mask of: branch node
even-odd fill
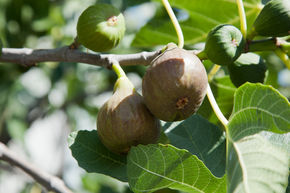
[[[79,41],[78,43],[78,38],[76,37],[75,36],[74,41],[71,45],[68,46],[70,50],[71,48],[73,50],[74,49],[78,49],[80,45]]]
[[[115,56],[110,54],[108,55],[103,59],[105,59],[105,63],[104,67],[110,70],[112,70],[112,66],[114,61],[115,61],[117,60],[113,57]]]

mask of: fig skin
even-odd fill
[[[160,121],[152,115],[145,105],[142,96],[137,93],[134,88],[132,84],[127,77],[122,77],[117,80],[115,87],[115,91],[113,95],[101,108],[98,113],[97,122],[98,133],[101,141],[109,150],[115,153],[120,154],[125,154],[129,151],[131,146],[135,146],[139,144],[143,144],[144,145],[157,142],[159,138],[160,132]]]
[[[270,0],[264,7],[256,19],[253,25],[253,31],[259,35],[264,36],[280,37],[290,35],[290,1],[288,0]]]
[[[122,14],[119,10],[111,5],[100,3],[89,7],[83,11],[78,20],[77,27],[77,34],[78,42],[85,46],[87,48],[96,52],[102,52],[107,51],[117,46],[124,35],[125,31],[125,20]]]
[[[245,41],[242,34],[239,29],[231,25],[226,24],[222,24],[217,26],[210,31],[207,37],[204,51],[209,59],[214,63],[221,65],[226,65],[233,62],[241,55],[244,48],[245,42]]]
[[[146,105],[153,115],[162,120],[170,122],[184,120],[196,112],[200,106],[205,96],[208,82],[205,68],[197,56],[190,52],[180,48],[175,47],[166,50],[162,54],[152,61],[151,66],[147,69],[142,82],[142,93]]]
[[[238,87],[247,82],[255,83],[259,83],[257,82],[263,83],[266,76],[267,67],[262,57],[256,54],[252,53],[245,53],[247,54],[243,54],[233,63],[228,65],[229,75],[230,73],[230,78],[233,84],[237,87]]]

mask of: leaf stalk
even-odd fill
[[[245,39],[247,35],[247,25],[246,16],[244,8],[243,1],[241,0],[236,0],[238,8],[239,15],[240,19],[240,25],[241,31],[244,37]]]
[[[184,38],[183,33],[181,29],[180,25],[172,9],[170,4],[169,4],[168,0],[162,0],[162,2],[171,20],[173,24],[178,37],[178,46],[179,48],[183,48],[184,44]]]
[[[216,101],[209,84],[208,83],[207,90],[207,96],[211,105],[213,109],[213,110],[220,121],[224,126],[226,133],[227,131],[227,129],[228,121],[223,114],[220,109]]]

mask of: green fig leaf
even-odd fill
[[[290,108],[288,100],[270,86],[259,84],[246,83],[237,90],[235,94],[234,106],[233,113],[229,121],[227,138],[228,150],[227,158],[228,166],[227,172],[228,184],[228,192],[255,192],[260,193],[275,192],[279,193],[285,192],[287,185],[289,172],[290,154],[284,149],[273,143],[264,136],[259,133],[262,131],[269,131],[282,134],[290,131]]]
[[[88,131],[83,131],[74,132],[70,135],[69,142],[73,157],[76,159],[80,167],[81,167],[90,173],[98,173],[105,174],[125,182],[127,181],[126,170],[126,156],[122,155],[118,155],[110,152],[101,142],[99,138],[96,130]]]
[[[227,172],[228,182],[228,192],[244,192],[267,193],[273,192],[278,193],[284,193],[286,189],[288,181],[289,169],[289,154],[284,150],[273,145],[265,139],[258,134],[254,135],[248,136],[236,141],[230,141],[228,147],[228,168]]]
[[[290,132],[282,134],[273,133],[271,132],[263,131],[259,134],[265,138],[271,143],[276,146],[280,148],[282,148],[290,154]]]
[[[127,169],[129,180],[129,184],[132,190],[136,193],[147,192],[151,192],[168,187],[172,189],[180,190],[185,192],[192,193],[200,192],[209,193],[215,192],[224,193],[226,192],[225,180],[225,176],[222,178],[217,178],[213,176],[203,163],[196,156],[191,154],[186,150],[178,149],[171,145],[151,144],[146,146],[142,145],[131,148],[127,158],[128,165]]]
[[[277,147],[286,151],[288,151],[287,152],[289,156],[287,157],[290,157],[290,132],[282,134],[273,133],[271,132],[263,131],[259,134],[265,138],[273,145]],[[286,191],[286,193],[290,192],[290,174],[288,177],[288,185]]]
[[[237,90],[235,94],[234,105],[233,112],[230,118],[228,126],[229,130],[229,136],[234,140],[238,140],[246,136],[254,134],[264,130],[273,132],[278,133],[285,133],[290,132],[290,105],[287,99],[277,91],[277,90],[270,86],[263,85],[259,83],[255,84],[251,83],[246,83]]]
[[[231,24],[238,28],[240,25],[240,21],[236,1],[224,1],[202,0],[204,1],[196,0],[190,0],[190,4],[188,0],[169,0],[171,6],[184,10],[188,13],[188,18],[184,20],[180,20],[180,24],[183,32],[186,45],[191,45],[200,42],[205,41],[208,33],[212,28],[220,24]],[[164,45],[170,42],[177,42],[177,38],[176,33],[171,22],[167,15],[166,19],[158,17],[155,17],[140,30],[135,37],[132,43],[132,46],[141,47],[151,47],[155,45]],[[243,3],[244,4],[247,21],[248,28],[250,28],[259,12],[260,12],[261,2],[260,0],[244,0]]]
[[[183,149],[187,149],[191,153],[197,156],[206,166],[210,170],[212,174],[218,177],[222,177],[225,173],[226,159],[226,143],[225,137],[222,130],[199,115],[194,115],[189,118],[181,122],[176,125],[169,127],[165,132],[169,139],[171,144],[178,148]]]

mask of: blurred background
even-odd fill
[[[127,185],[111,178],[100,174],[89,174],[79,167],[72,156],[66,139],[71,132],[77,130],[89,130],[96,129],[96,118],[99,107],[112,95],[113,85],[117,77],[113,72],[103,68],[77,63],[48,63],[39,63],[36,67],[28,68],[15,64],[0,64],[0,141],[4,143],[21,157],[28,160],[36,166],[63,179],[68,186],[76,192],[100,192],[105,193],[126,192]],[[156,4],[143,0],[125,1],[117,0],[113,1],[79,0],[0,0],[0,37],[4,46],[10,48],[20,48],[24,47],[36,49],[43,48],[47,49],[70,45],[76,36],[76,23],[81,12],[89,6],[98,2],[111,3],[123,12],[127,22],[127,28],[126,35],[118,47],[114,49],[111,53],[131,53],[140,51],[129,46],[134,37],[135,32],[149,20],[155,14]],[[23,172],[0,161],[0,193],[41,192],[42,188]],[[141,87],[141,77],[144,73],[145,67],[127,67],[125,69],[137,89]]]
[[[117,77],[113,72],[104,68],[78,63],[59,63],[47,62],[40,63],[35,67],[28,68],[15,64],[0,63],[0,141],[6,144],[11,150],[40,168],[63,179],[68,186],[76,192],[115,193],[129,192],[127,184],[100,174],[89,174],[79,167],[71,155],[67,141],[68,134],[76,130],[91,130],[96,129],[96,120],[98,109],[112,94],[113,86]],[[127,27],[126,35],[118,47],[110,51],[117,54],[141,52],[148,49],[135,48],[130,45],[137,31],[157,13],[157,17],[168,17],[158,3],[144,0],[46,0],[0,0],[0,37],[4,46],[10,48],[20,48],[25,47],[35,49],[43,48],[47,49],[70,45],[76,36],[76,23],[81,12],[89,6],[98,2],[112,3],[124,13]],[[42,188],[23,172],[5,163],[0,161],[0,193],[34,193],[43,192]],[[273,72],[267,81],[280,90],[289,99],[290,73],[278,58],[268,54],[264,56],[275,65],[271,65],[269,69]],[[137,89],[140,90],[143,75],[146,67],[141,66],[125,67],[125,70]],[[176,10],[180,19],[186,19],[186,13]],[[176,192],[169,190],[163,190],[159,192]]]

